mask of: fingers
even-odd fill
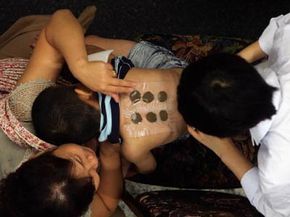
[[[115,79],[117,77],[117,73],[113,70],[112,69],[112,74],[114,75],[112,75]]]
[[[115,99],[119,98],[115,95],[113,96],[112,94],[124,93],[128,93],[133,91],[135,86],[136,86],[136,83],[131,81],[126,81],[115,78],[109,78],[111,79],[107,80],[107,84],[104,84],[100,86],[100,90],[104,93],[108,95],[110,95]]]
[[[87,80],[86,85],[91,89],[95,91],[98,91],[108,95],[112,96],[115,101],[118,102],[119,98],[118,94],[121,93],[128,93],[133,91],[136,85],[136,82],[125,80],[118,79],[117,76],[116,72],[113,70],[113,66],[111,64],[98,61],[97,61],[93,63],[93,67],[88,69],[87,71],[96,70],[95,73],[88,73]],[[93,82],[94,80],[98,80],[100,82]]]
[[[113,79],[111,79],[110,84],[110,85],[114,86],[127,87],[134,88],[136,86],[136,82],[131,81],[127,80]]]
[[[204,143],[203,138],[203,134],[195,128],[191,127],[192,126],[187,125],[187,129],[188,131],[191,135],[192,136],[198,141],[202,143]]]
[[[198,137],[196,136],[198,135],[196,129],[188,125],[187,124],[187,129],[190,134],[194,137]]]
[[[111,95],[113,92],[113,94],[122,93],[128,93],[133,91],[134,89],[129,87],[115,86],[107,86],[105,91],[108,92],[112,93],[108,95]]]
[[[119,104],[119,95],[117,94],[112,93],[111,96],[117,104],[118,102]]]
[[[125,81],[114,78],[110,77],[112,78],[103,79],[103,82],[100,82],[97,90],[94,91],[99,91],[107,95],[111,95],[114,99],[117,99],[119,97],[116,95],[113,96],[112,94],[127,93],[131,92],[135,89],[133,88],[137,85],[134,82],[130,81]]]
[[[119,99],[120,99],[119,95],[116,93],[107,92],[103,92],[103,94],[107,95],[112,97],[116,103],[119,103]]]

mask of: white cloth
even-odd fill
[[[260,48],[268,55],[267,67],[256,67],[267,83],[277,88],[273,97],[273,103],[276,108],[277,112],[270,120],[265,120],[250,130],[252,137],[256,144],[260,144],[260,148],[258,154],[258,167],[251,168],[242,178],[241,183],[249,200],[261,213],[267,217],[271,217],[290,216],[290,14],[271,19],[270,23],[259,39]]]

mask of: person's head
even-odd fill
[[[85,102],[80,95],[85,95],[81,90],[80,94],[76,92],[74,87],[53,86],[45,89],[41,92],[33,103],[32,112],[32,119],[36,135],[40,138],[55,145],[58,145],[66,143],[72,143],[83,144],[96,137],[99,131],[100,113],[95,107]]]
[[[22,164],[16,171],[10,174],[0,182],[0,210],[1,216],[10,217],[32,217],[36,216],[47,217],[74,217],[81,216],[88,208],[93,199],[94,194],[99,184],[99,177],[96,171],[98,166],[98,161],[94,152],[85,147],[72,144],[68,144],[59,147],[53,151],[48,152],[35,157]]]
[[[208,56],[194,63],[190,64],[183,70],[177,92],[178,98],[178,109],[187,124],[199,130],[204,133],[220,137],[229,137],[234,136],[254,126],[263,120],[270,118],[276,111],[272,102],[272,98],[275,88],[267,84],[264,80],[258,73],[253,66],[240,57],[236,55],[220,53]]]

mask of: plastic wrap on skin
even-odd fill
[[[171,135],[176,134],[176,138],[180,132],[180,130],[177,123],[180,122],[180,116],[177,111],[176,93],[176,89],[172,87],[171,81],[161,80],[163,81],[149,82],[141,82],[137,84],[134,91],[127,95],[122,96],[121,101],[121,108],[122,115],[126,120],[124,126],[124,130],[128,137],[132,137],[134,138],[167,133]]]

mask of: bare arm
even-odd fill
[[[82,29],[79,23],[69,10],[59,10],[53,14],[51,20],[41,33],[37,42],[28,66],[20,82],[26,82],[32,80],[42,79],[51,80],[56,80],[62,66],[64,59],[67,63],[73,75],[86,86],[94,91],[98,91],[110,94],[115,94],[121,92],[130,92],[133,85],[132,82],[120,80],[114,77],[112,66],[108,63],[97,61],[89,62],[87,58],[87,53],[85,47],[85,42]]]
[[[122,173],[121,168],[120,148],[120,144],[101,143],[100,159],[101,163],[100,183],[99,188],[95,197],[91,205],[92,217],[98,216],[99,217],[108,217],[112,215],[117,206],[121,196],[123,187]]]
[[[244,174],[253,167],[253,166],[249,160],[245,158],[245,157],[237,148],[234,143],[230,140],[226,140],[224,146],[225,149],[223,153],[220,153],[220,156],[219,156],[222,161],[235,175],[239,180],[240,181]]]
[[[253,166],[250,161],[245,158],[232,141],[231,139],[227,138],[220,138],[208,135],[190,127],[188,127],[188,130],[190,134],[200,142],[213,151],[234,174],[240,180],[246,172],[252,168]]]
[[[135,165],[137,169],[137,171],[143,174],[149,173],[156,169],[156,161],[150,150],[148,146],[144,145],[141,147],[133,143],[127,144],[129,143],[124,142],[122,145],[122,154],[125,158],[127,160]]]
[[[260,46],[258,41],[257,41],[253,43],[239,52],[237,55],[238,55],[246,60],[247,62],[252,63],[256,61],[265,57],[266,57],[266,55],[262,50]]]

